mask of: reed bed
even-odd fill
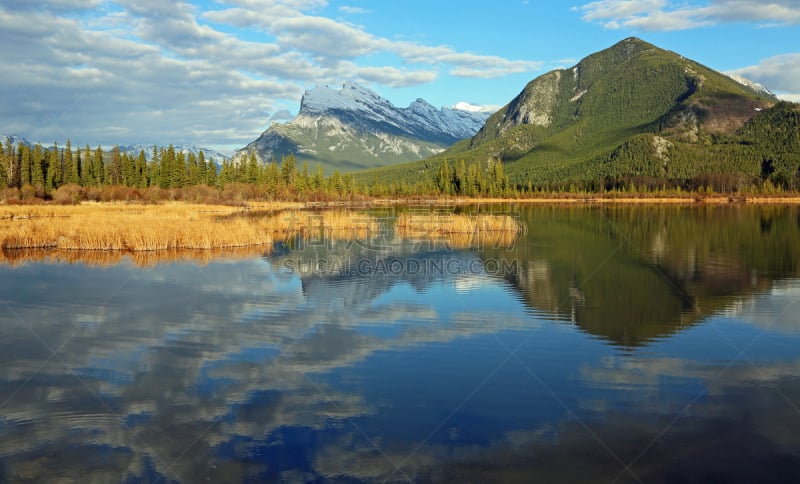
[[[7,207],[0,210],[0,249],[44,248],[140,251],[191,249],[206,249],[266,244],[271,242],[266,227],[256,222],[234,217],[221,219],[219,214],[230,214],[242,210],[235,207],[222,207],[185,204],[150,205],[121,205],[88,204],[75,206],[24,207],[15,211],[16,207]]]
[[[432,213],[404,213],[399,216],[395,224],[395,234],[400,238],[420,240],[441,240],[452,246],[461,248],[490,245],[495,246],[511,246],[524,230],[523,225],[509,215],[478,214],[474,215],[430,212]]]
[[[262,216],[245,216],[249,211],[240,207],[172,203],[161,205],[108,204],[87,204],[72,206],[14,206],[0,207],[0,249],[30,249],[103,250],[137,252],[142,251],[171,251],[191,249],[209,250],[213,249],[256,246],[270,246],[275,238],[309,234],[321,230],[325,237],[361,237],[377,230],[377,222],[365,215],[351,212],[305,212],[296,210],[274,213],[284,207],[261,207],[274,215]]]
[[[261,203],[254,206],[203,205],[176,202],[159,205],[92,203],[68,206],[52,205],[17,206],[0,206],[0,263],[19,264],[29,260],[51,259],[57,262],[78,262],[95,265],[117,264],[127,260],[141,266],[184,260],[204,262],[226,255],[247,256],[270,253],[274,241],[295,238],[323,238],[327,241],[365,239],[383,234],[377,218],[363,213],[345,210],[309,211],[295,205]],[[509,215],[432,213],[402,213],[396,221],[395,234],[400,238],[421,240],[441,240],[453,247],[474,247],[478,245],[510,246],[525,228]]]
[[[276,237],[293,237],[298,235],[305,237],[325,237],[326,239],[337,240],[365,239],[379,233],[380,225],[375,218],[365,214],[344,210],[328,210],[319,212],[292,210],[275,215],[269,219],[269,225],[272,229],[272,234]]]

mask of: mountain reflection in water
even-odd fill
[[[246,252],[167,261],[122,258],[113,265],[56,254],[24,262],[20,254],[6,254],[0,279],[0,481],[213,482],[261,481],[578,482],[800,482],[800,317],[800,211],[785,207],[502,207],[525,223],[528,231],[509,246],[480,242],[455,247],[440,240],[396,240],[388,229],[384,240],[315,243],[300,240],[275,248],[268,257]]]

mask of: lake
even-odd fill
[[[400,239],[391,224],[401,211],[426,212],[420,206],[371,210],[384,229],[364,239],[313,237],[283,241],[269,251],[158,259],[67,253],[6,253],[0,268],[0,481],[21,482],[728,482],[800,482],[800,208],[779,206],[589,206],[575,207],[503,205],[450,210],[507,214],[525,224],[526,232],[512,241],[472,240],[467,243],[424,237]]]

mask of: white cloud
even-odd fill
[[[585,4],[575,9],[582,13],[582,19],[588,22],[597,22],[609,29],[632,28],[648,31],[670,31],[683,30],[730,22],[755,22],[767,26],[800,24],[800,4],[795,0],[782,0],[767,2],[752,0],[712,0],[704,2],[676,2],[664,0],[647,0],[643,1],[623,0],[601,0]]]
[[[165,56],[157,46],[125,39],[108,32],[83,30],[77,21],[28,12],[14,14],[0,10],[0,43],[16,46],[0,53],[5,64],[13,64],[16,68],[3,76],[0,93],[6,101],[0,105],[0,119],[9,120],[3,130],[22,132],[35,139],[70,138],[74,141],[107,144],[144,140],[160,143],[206,141],[219,138],[221,127],[223,140],[250,141],[253,127],[263,125],[263,118],[237,116],[253,104],[259,104],[266,110],[270,109],[274,99],[297,97],[302,92],[298,86],[273,80],[255,79],[240,72],[226,71],[207,59],[181,60]],[[16,32],[13,25],[36,25],[27,35]]]
[[[584,5],[580,9],[586,12],[583,17],[586,21],[597,21],[612,18],[624,18],[647,13],[663,8],[666,2],[663,0],[651,0],[647,1],[631,0],[604,0],[597,1]]]
[[[541,69],[544,64],[537,61],[511,60],[496,56],[477,55],[469,52],[457,52],[446,46],[428,46],[407,42],[397,42],[389,45],[387,49],[396,53],[410,63],[437,65],[443,64],[451,66],[449,74],[457,77],[480,78],[494,78],[524,72],[528,72]]]
[[[361,15],[370,13],[370,11],[366,9],[360,7],[350,6],[340,6],[338,10],[346,14],[357,15]]]
[[[255,11],[239,8],[229,8],[229,9],[204,12],[201,17],[215,23],[225,24],[236,27],[243,28],[258,26],[264,17]]]
[[[0,10],[0,64],[14,68],[0,71],[0,94],[5,101],[0,106],[0,132],[18,132],[35,139],[72,138],[73,142],[109,145],[138,142],[219,145],[246,144],[259,134],[270,114],[298,102],[307,85],[335,84],[347,80],[391,87],[409,87],[434,82],[445,74],[463,77],[495,77],[541,69],[541,63],[459,51],[451,47],[396,40],[373,35],[363,27],[322,16],[327,0],[218,0],[208,6],[188,0],[165,2],[158,0],[2,0]],[[337,11],[346,14],[368,13],[358,7],[342,6]]]
[[[507,66],[503,66],[479,68],[463,67],[455,67],[448,72],[455,77],[488,79],[501,77],[516,73],[527,72],[532,70],[529,66],[523,65],[516,66],[511,65]]]
[[[283,45],[328,58],[353,58],[374,52],[378,47],[378,43],[374,37],[367,33],[352,26],[323,17],[302,16],[279,19],[273,22],[270,27]]]
[[[294,115],[287,109],[282,109],[270,115],[269,121],[272,122],[287,121],[293,119]]]
[[[376,83],[393,87],[408,87],[432,82],[438,77],[437,72],[432,70],[426,71],[412,71],[402,70],[391,66],[371,67],[361,67],[348,62],[340,64],[340,75],[336,77],[351,79],[355,79],[360,82]]]
[[[757,65],[745,67],[735,70],[732,73],[746,77],[748,79],[762,84],[771,90],[778,93],[784,98],[791,100],[800,98],[800,53],[790,53],[776,56],[761,60]]]
[[[453,107],[453,109],[470,112],[485,112],[494,113],[502,107],[498,105],[477,105],[462,101],[457,103]]]
[[[75,11],[92,9],[102,5],[107,0],[3,0],[4,7],[17,11],[22,10],[29,10],[42,11],[42,10],[63,12],[64,11]]]

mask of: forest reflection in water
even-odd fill
[[[0,281],[0,480],[17,481],[277,481],[505,481],[590,482],[799,481],[800,327],[800,213],[793,207],[509,207],[469,208],[515,216],[528,230],[510,243],[480,238],[457,244],[422,234],[399,240],[390,229],[367,241],[293,239],[268,252],[176,253],[164,261],[117,254],[107,261],[74,258],[74,253],[7,254]],[[395,212],[372,214],[391,222]]]

